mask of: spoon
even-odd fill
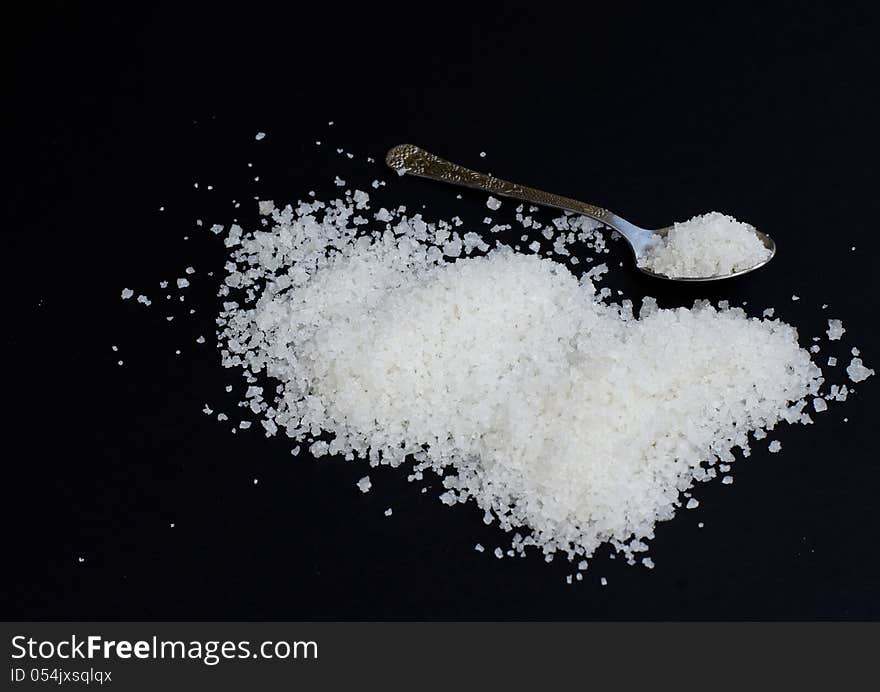
[[[579,201],[510,182],[471,170],[450,162],[410,144],[401,144],[390,149],[386,156],[386,164],[401,175],[408,174],[439,181],[472,188],[534,204],[547,206],[587,216],[615,230],[626,239],[633,253],[638,269],[646,274],[657,278],[679,281],[712,281],[743,275],[761,267],[772,259],[776,250],[775,242],[767,235],[755,230],[756,235],[770,252],[769,256],[752,266],[727,274],[702,277],[676,277],[656,273],[638,265],[650,249],[668,233],[671,227],[654,230],[640,228],[606,209]]]

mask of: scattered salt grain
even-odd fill
[[[266,136],[267,135],[263,132],[258,132],[255,137],[256,140],[259,141],[263,140]]]
[[[846,331],[842,324],[842,321],[838,319],[829,319],[827,333],[829,340],[835,341],[840,339],[845,332]]]
[[[494,211],[497,210],[501,207],[501,201],[491,196],[489,196],[486,202],[486,205],[489,209]]]
[[[130,299],[134,294],[134,291],[128,288],[124,288],[121,293],[121,298],[124,300]]]
[[[642,559],[642,563],[646,568],[650,569],[654,569],[655,565],[652,559],[648,557]]]
[[[478,552],[483,553],[485,549],[484,548],[481,543],[477,543],[474,547],[474,549]]]
[[[384,513],[384,516],[388,517],[392,516],[393,512],[392,507],[391,509],[390,507],[386,509]]]
[[[364,476],[356,484],[358,488],[362,493],[366,493],[370,491],[371,487],[371,481],[369,476]]]
[[[846,369],[847,374],[851,381],[858,383],[875,374],[874,370],[865,367],[861,359],[857,357],[854,357]]]
[[[780,441],[774,440],[768,444],[768,450],[772,453],[776,453],[780,451],[782,446]]]
[[[687,503],[685,508],[690,510],[696,508],[700,505],[699,501],[694,498],[690,498]]]
[[[178,288],[181,289],[188,287],[190,284],[189,280],[185,278],[178,278],[176,282]]]
[[[732,476],[724,476],[722,479],[722,484],[728,485],[733,484],[734,480]]]

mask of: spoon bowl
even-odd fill
[[[490,175],[479,173],[443,159],[412,144],[401,144],[390,149],[386,156],[386,164],[400,175],[408,174],[461,186],[468,187],[533,204],[547,206],[587,216],[616,231],[627,241],[635,259],[636,266],[642,273],[659,279],[688,282],[714,281],[743,275],[762,267],[774,257],[776,252],[775,242],[767,235],[756,230],[756,235],[770,252],[768,256],[755,265],[727,274],[702,277],[676,277],[653,272],[639,265],[650,249],[669,233],[670,226],[655,230],[641,228],[606,209],[576,200],[503,180]]]
[[[754,265],[725,274],[700,277],[672,277],[652,271],[639,263],[653,244],[643,248],[641,254],[637,254],[632,242],[628,242],[633,251],[636,261],[636,268],[641,272],[654,278],[684,282],[702,282],[715,281],[742,276],[762,267],[768,263],[776,255],[776,243],[769,235],[755,229],[754,233],[769,252],[768,256]],[[659,239],[664,238],[673,227],[669,226],[652,232]],[[630,240],[621,232],[628,241]]]

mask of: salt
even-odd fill
[[[829,340],[835,341],[840,339],[845,332],[846,331],[842,324],[842,321],[838,319],[829,319],[827,333]]]
[[[780,423],[806,423],[805,402],[816,408],[823,377],[793,327],[779,320],[749,318],[742,308],[699,301],[691,308],[662,309],[648,298],[636,315],[630,302],[611,303],[612,290],[595,286],[609,269],[603,261],[578,279],[563,263],[575,240],[593,249],[588,263],[608,251],[597,222],[566,214],[552,221],[553,250],[543,251],[535,240],[525,255],[499,243],[491,248],[478,233],[453,230],[463,223],[430,221],[401,207],[358,216],[370,204],[367,193],[347,191],[331,205],[314,200],[265,213],[257,233],[230,230],[224,241],[229,257],[218,324],[218,343],[224,367],[241,369],[249,383],[270,379],[265,398],[246,397],[268,435],[281,434],[310,445],[315,458],[327,454],[397,468],[407,464],[407,474],[436,473],[443,485],[440,497],[447,506],[476,503],[486,520],[515,535],[507,555],[520,555],[533,546],[550,560],[557,552],[579,560],[578,571],[600,546],[608,544],[635,564],[660,522],[670,519],[681,506],[694,510],[700,503],[688,494],[695,484],[727,472],[735,453]],[[714,267],[735,266],[734,250],[747,250],[732,241]],[[667,356],[675,343],[687,344],[687,359]],[[519,207],[519,224],[544,229]],[[365,494],[372,486],[366,475],[356,485]],[[634,433],[633,420],[651,421]],[[722,225],[746,226],[724,216]],[[853,359],[850,376],[863,374]],[[775,453],[782,447],[775,439],[768,448]]]
[[[655,244],[639,262],[639,266],[665,276],[691,278],[723,276],[757,265],[770,257],[770,250],[766,248],[751,226],[719,212],[711,212],[673,225],[664,238]]]
[[[873,369],[869,369],[865,367],[861,359],[862,358],[854,357],[846,369],[847,374],[852,381],[857,383],[862,381],[875,374]]]

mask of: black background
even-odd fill
[[[221,368],[213,344],[214,295],[224,256],[218,240],[193,223],[256,222],[253,195],[283,201],[334,194],[333,175],[366,190],[375,176],[390,181],[378,198],[479,224],[486,197],[407,178],[392,181],[378,162],[390,145],[409,140],[468,166],[610,207],[641,226],[659,226],[717,208],[769,231],[781,249],[770,266],[751,276],[716,285],[673,287],[635,274],[622,244],[612,244],[610,285],[635,298],[655,294],[665,306],[690,304],[696,297],[748,302],[753,315],[770,304],[810,342],[830,317],[842,317],[848,333],[833,349],[823,338],[821,360],[859,345],[868,365],[878,366],[877,305],[878,11],[869,3],[739,4],[735,10],[655,8],[632,4],[422,6],[383,12],[329,4],[278,11],[246,3],[237,8],[89,10],[50,6],[6,22],[13,49],[8,108],[16,119],[7,136],[12,166],[3,264],[7,277],[5,449],[5,619],[877,619],[880,572],[876,547],[876,379],[856,386],[858,394],[805,427],[780,429],[783,451],[774,457],[761,448],[734,468],[735,484],[699,487],[700,507],[658,527],[652,572],[598,554],[581,584],[565,585],[571,566],[534,559],[501,561],[473,550],[475,541],[492,548],[505,542],[472,506],[450,510],[388,469],[370,470],[374,491],[364,496],[354,487],[364,464],[290,457],[288,443],[251,430],[234,435],[200,411],[205,403],[234,415],[236,375]],[[186,304],[167,305],[157,281],[179,277],[188,264],[198,269]],[[152,296],[150,309],[118,300],[123,285]]]

